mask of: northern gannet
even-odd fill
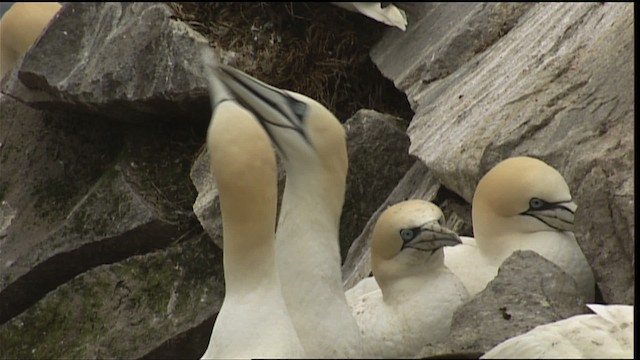
[[[5,13],[0,20],[0,79],[13,67],[19,58],[28,50],[61,7],[60,3],[54,2],[16,2]]]
[[[383,23],[390,26],[394,26],[404,31],[406,30],[407,20],[405,12],[392,4],[388,4],[383,8],[380,2],[332,2],[331,4],[338,7],[354,12],[360,13],[379,22]]]
[[[208,347],[202,358],[279,358],[302,357],[304,353],[285,304],[275,262],[275,243],[274,238],[277,198],[277,183],[275,154],[268,137],[253,115],[234,101],[224,87],[211,72],[212,52],[204,50],[202,55],[209,84],[213,112],[207,135],[207,145],[213,174],[218,189],[223,225],[223,260],[225,283],[225,295],[222,306],[215,322]]]
[[[552,323],[537,326],[528,332],[502,342],[483,355],[481,359],[510,358],[540,359],[548,358],[599,359],[603,358],[618,359],[627,358],[631,360],[634,356],[634,322],[633,305],[604,305],[588,304],[587,306],[596,314],[586,314],[578,315]]]
[[[587,301],[593,301],[595,296],[595,283],[591,269],[573,234],[574,213],[577,207],[573,201],[567,183],[559,172],[541,160],[524,156],[508,158],[499,163],[481,179],[476,189],[472,203],[472,219],[475,238],[461,237],[463,244],[445,249],[445,265],[461,279],[472,296],[483,290],[490,281],[497,275],[497,271],[502,262],[516,250],[533,250],[561,268],[575,279],[579,289]]]
[[[453,312],[469,297],[465,287],[453,273],[445,267],[443,247],[461,244],[458,235],[444,226],[444,214],[434,203],[421,200],[408,200],[389,207],[381,214],[374,227],[372,238],[371,263],[375,280],[382,291],[371,291],[361,296],[350,305],[363,335],[364,355],[380,357],[415,357],[426,344],[445,341],[450,331]]]
[[[285,300],[295,327],[306,354],[312,357],[353,357],[361,355],[361,340],[358,327],[347,304],[342,284],[341,263],[338,240],[339,222],[344,200],[346,177],[348,165],[344,128],[332,113],[316,101],[300,94],[275,88],[231,67],[220,65],[218,69],[221,81],[256,115],[283,159],[287,176],[276,236],[276,260]]]

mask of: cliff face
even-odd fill
[[[370,273],[368,246],[372,226],[383,207],[410,197],[434,201],[445,210],[449,226],[464,235],[471,235],[470,201],[479,178],[502,159],[520,154],[541,158],[564,174],[578,206],[575,235],[592,267],[603,303],[634,304],[634,204],[633,155],[634,79],[633,4],[615,3],[526,4],[496,3],[401,3],[409,18],[406,32],[388,28],[367,18],[327,5],[217,4],[199,8],[197,4],[131,3],[66,3],[35,44],[1,82],[0,119],[0,353],[7,358],[197,358],[203,353],[224,294],[219,209],[202,147],[210,114],[206,82],[201,76],[198,49],[208,43],[215,44],[230,63],[270,83],[320,99],[346,123],[350,165],[340,236],[346,289]],[[482,353],[499,341],[543,323],[587,311],[564,273],[533,253],[514,255],[489,289],[478,295],[454,316],[455,340],[426,347],[422,355]],[[540,286],[520,286],[529,276],[544,277]],[[517,288],[507,297],[502,289]],[[478,323],[486,325],[479,337]]]

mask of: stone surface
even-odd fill
[[[418,357],[424,358],[436,355],[455,354],[482,354],[500,342],[528,331],[539,325],[564,319],[577,314],[588,313],[588,309],[584,305],[584,300],[579,294],[574,280],[557,266],[532,251],[515,251],[502,265],[495,279],[490,282],[485,290],[479,293],[458,309],[453,316],[451,331],[447,341],[443,344],[425,347]]]
[[[568,182],[579,208],[576,220],[576,237],[592,267],[605,302],[633,304],[634,272],[634,246],[633,153],[634,74],[633,9],[631,4],[614,3],[468,4],[464,7],[443,3],[436,5],[426,5],[410,14],[407,33],[389,33],[371,52],[374,61],[409,97],[416,114],[408,130],[411,141],[410,153],[422,159],[439,182],[470,202],[479,178],[502,159],[517,155],[527,155],[540,158],[559,170]],[[484,45],[474,43],[474,39],[484,39]],[[458,50],[461,44],[468,46],[461,54]]]
[[[408,154],[409,140],[402,127],[399,119],[370,110],[360,110],[344,123],[347,139],[347,147],[349,163],[345,201],[340,222],[340,239],[341,259],[345,260],[350,246],[358,236],[369,219],[380,205],[387,197],[414,162],[414,158]]]
[[[202,121],[201,116],[209,106],[205,80],[201,76],[199,53],[201,46],[207,45],[207,40],[183,22],[175,20],[173,11],[166,4],[149,2],[135,3],[67,3],[33,47],[15,67],[20,81],[10,80],[3,84],[2,91],[41,109],[72,109],[124,121],[159,120],[156,118],[173,118],[179,121],[191,120]]]
[[[55,287],[92,267],[165,246],[193,227],[190,214],[184,208],[194,200],[185,171],[190,161],[193,145],[184,140],[188,135],[169,128],[174,138],[183,138],[179,145],[163,136],[168,131],[154,125],[141,131],[134,126],[119,127],[98,119],[91,120],[66,112],[43,112],[29,108],[4,95],[0,95],[0,128],[2,148],[0,185],[3,209],[11,217],[5,218],[0,241],[0,262],[2,269],[0,280],[0,324],[21,312]]]
[[[78,276],[51,292],[23,313],[0,326],[0,341],[3,347],[3,358],[92,358],[105,359],[140,358],[146,355],[151,358],[161,358],[159,348],[164,353],[179,350],[180,358],[197,359],[203,354],[208,344],[213,323],[222,303],[224,292],[224,280],[222,276],[222,254],[205,235],[196,234],[166,249],[143,255],[135,256],[114,264],[99,266]],[[179,336],[187,332],[190,336]]]

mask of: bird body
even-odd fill
[[[530,331],[502,342],[483,355],[481,359],[506,358],[525,358],[534,359],[557,358],[591,359],[606,358],[634,358],[634,331],[633,306],[627,305],[606,305],[588,304],[587,306],[596,314],[586,314],[578,315],[552,323],[537,326]]]
[[[460,241],[457,235],[443,226],[444,218],[440,209],[432,203],[420,200],[409,200],[394,205],[384,211],[375,225],[372,240],[372,265],[375,281],[380,285],[380,289],[366,292],[358,298],[352,298],[351,307],[363,336],[364,355],[370,357],[415,357],[425,345],[446,340],[450,330],[453,313],[468,297],[466,289],[453,273],[446,268],[443,261],[444,253],[442,247],[457,245]]]
[[[54,2],[15,2],[6,12],[0,20],[0,78],[13,67],[19,58],[27,51],[40,35],[42,31],[61,7],[60,3]]]
[[[353,357],[361,355],[361,340],[357,324],[347,304],[342,285],[340,253],[338,241],[339,223],[344,197],[348,164],[344,129],[332,113],[316,101],[298,93],[282,90],[261,82],[238,70],[219,64],[220,79],[257,117],[284,161],[287,176],[276,235],[276,263],[282,283],[282,292],[294,325],[307,356],[314,357]]]
[[[388,4],[383,8],[381,2],[333,2],[330,4],[354,12],[358,12],[377,21],[390,26],[394,26],[404,31],[406,30],[407,18],[405,12],[392,4]]]
[[[207,145],[215,181],[218,189],[223,225],[223,261],[225,281],[225,297],[213,328],[208,348],[202,358],[277,358],[300,357],[304,354],[281,292],[281,286],[275,262],[275,243],[274,239],[277,196],[277,184],[275,155],[267,135],[252,114],[234,101],[225,88],[211,73],[210,53],[205,51],[202,56],[207,71],[214,110],[207,136]]]

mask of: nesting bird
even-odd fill
[[[500,264],[516,250],[533,250],[555,264],[572,276],[587,301],[593,301],[595,296],[595,283],[591,269],[573,234],[574,215],[577,205],[573,202],[569,188],[561,174],[543,161],[530,157],[520,156],[504,160],[491,169],[480,181],[476,189],[472,204],[472,219],[475,239],[462,237],[463,245],[445,249],[445,265],[461,279],[472,297],[483,289],[496,276]]]
[[[540,325],[528,332],[502,342],[483,355],[481,359],[507,358],[548,359],[552,358],[599,359],[607,358],[611,359],[634,358],[634,322],[633,305],[606,305],[588,304],[587,306],[596,314],[588,314],[578,315],[549,324]]]
[[[43,30],[62,6],[56,2],[15,2],[0,19],[0,78],[4,76],[15,64],[20,57],[28,50],[40,35]]]
[[[213,112],[207,135],[207,143],[212,171],[218,189],[223,225],[223,256],[225,284],[225,295],[222,306],[215,322],[208,347],[202,358],[277,358],[302,357],[304,353],[285,304],[275,261],[275,246],[274,239],[277,199],[276,159],[267,134],[252,114],[236,102],[213,72],[211,52],[204,51],[203,56],[211,97]]]
[[[342,285],[341,264],[338,240],[339,223],[344,199],[348,163],[344,128],[332,113],[316,101],[298,93],[279,89],[264,83],[240,71],[220,64],[217,70],[221,81],[255,114],[283,159],[287,175],[276,235],[276,263],[282,283],[282,292],[294,325],[306,354],[312,357],[352,357],[361,355],[361,339],[357,324],[347,304]]]
[[[425,345],[446,340],[450,330],[453,313],[468,297],[465,287],[454,274],[445,267],[443,247],[461,244],[458,235],[444,226],[444,214],[434,203],[421,200],[408,200],[389,207],[379,217],[374,228],[372,238],[371,263],[374,277],[381,291],[371,291],[353,300],[351,304],[354,314],[363,335],[364,355],[388,358],[416,356]]]
[[[383,8],[381,2],[332,2],[333,5],[353,12],[357,12],[377,21],[390,26],[394,26],[404,31],[406,30],[407,18],[405,12],[394,5],[389,3]]]

